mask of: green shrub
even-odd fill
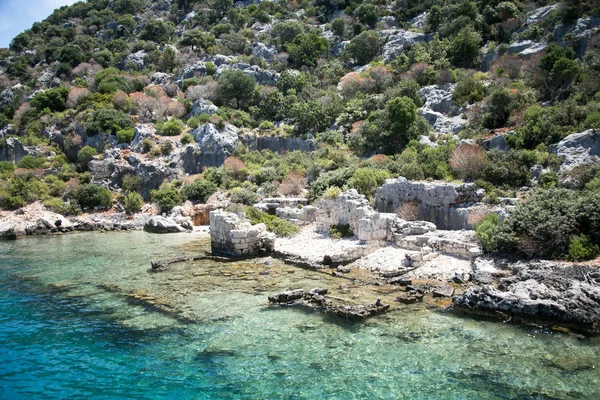
[[[376,188],[384,183],[385,179],[389,178],[390,176],[388,172],[384,170],[378,170],[370,168],[357,168],[348,183],[350,187],[356,189],[361,194],[368,196],[372,196]]]
[[[125,128],[127,129],[122,129],[116,132],[116,137],[119,143],[130,143],[133,138],[135,134],[135,132],[133,128]]]
[[[60,112],[66,110],[66,102],[69,90],[66,87],[62,86],[54,89],[49,89],[43,92],[39,92],[35,95],[31,101],[31,105],[39,111],[41,111],[47,108],[53,112]]]
[[[129,192],[124,198],[124,205],[125,209],[128,213],[132,213],[139,212],[144,204],[144,200],[140,194],[136,192]]]
[[[322,198],[329,199],[336,199],[341,193],[342,195],[342,191],[339,187],[335,186],[331,186],[326,189],[322,196]]]
[[[112,207],[112,195],[110,191],[104,187],[91,184],[87,184],[80,187],[75,194],[76,202],[84,209],[93,209],[95,208],[108,209]]]
[[[87,120],[84,125],[86,134],[92,136],[103,132],[115,134],[120,130],[129,128],[133,128],[133,123],[123,112],[119,110],[103,108],[95,111]]]
[[[598,245],[586,235],[583,234],[581,235],[572,236],[569,245],[568,253],[571,260],[576,261],[580,261],[590,259],[595,257],[600,249]]]
[[[475,231],[478,238],[481,241],[484,251],[489,252],[487,253],[494,251],[494,237],[497,231],[500,220],[498,214],[492,213],[486,215],[482,220],[475,225]]]
[[[256,203],[259,199],[259,198],[256,192],[246,189],[237,187],[229,190],[230,198],[231,202],[236,203],[247,205],[252,205]]]
[[[149,153],[152,149],[154,145],[151,139],[147,138],[146,138],[142,140],[142,153]]]
[[[161,143],[160,151],[163,156],[167,156],[167,155],[171,154],[171,153],[173,149],[173,145],[170,141],[166,140],[165,141]]]
[[[543,174],[538,178],[538,182],[541,187],[545,189],[549,189],[557,186],[559,182],[559,177],[557,173],[555,172],[548,172]]]
[[[33,169],[37,168],[41,168],[43,164],[43,159],[39,159],[31,155],[26,155],[18,162],[17,167],[20,168]]]
[[[186,185],[182,188],[181,193],[182,197],[188,200],[195,202],[201,203],[205,203],[211,195],[217,191],[217,186],[212,182],[205,180],[200,179],[190,184]]]
[[[78,161],[80,166],[84,170],[88,168],[89,163],[97,153],[96,149],[90,146],[84,146],[78,153]]]
[[[123,178],[121,188],[126,192],[136,192],[140,190],[142,186],[142,179],[139,175],[126,174]]]
[[[330,236],[331,236],[338,239],[352,237],[355,235],[351,229],[349,224],[337,224],[331,226],[328,232]]]
[[[179,119],[174,118],[170,120],[163,123],[159,128],[159,133],[164,136],[175,136],[180,135],[184,128],[185,128],[185,124]]]
[[[291,222],[282,219],[278,217],[267,213],[250,206],[246,206],[245,211],[246,217],[254,224],[264,223],[269,231],[280,237],[289,237],[299,233],[299,228]]]
[[[180,138],[180,142],[181,144],[186,145],[194,142],[194,137],[189,133],[184,133]]]
[[[199,85],[200,84],[200,80],[198,78],[194,77],[190,78],[188,78],[183,80],[182,83],[182,91],[184,92],[186,91],[188,87],[193,86]]]
[[[270,130],[274,128],[274,124],[270,121],[265,120],[261,122],[259,126],[259,129],[264,130]]]
[[[151,195],[152,201],[157,204],[161,212],[167,212],[177,205],[181,204],[181,198],[179,193],[176,188],[172,185],[167,183],[162,185],[158,190],[152,190]]]

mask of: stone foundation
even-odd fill
[[[275,235],[266,231],[266,226],[263,224],[252,225],[247,219],[241,218],[235,214],[218,210],[210,212],[210,224],[211,246],[213,254],[238,257],[241,256],[250,256],[270,252],[274,249]]]

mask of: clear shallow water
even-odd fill
[[[600,340],[528,329],[496,322],[479,321],[409,306],[362,324],[350,324],[327,318],[316,312],[265,307],[266,294],[289,287],[335,286],[339,280],[273,262],[267,275],[257,274],[266,268],[263,264],[198,262],[180,266],[159,274],[148,272],[150,260],[205,250],[206,240],[189,243],[198,237],[187,234],[159,236],[136,232],[108,234],[95,233],[31,238],[0,244],[0,399],[60,398],[213,399],[267,398],[290,399],[371,399],[600,399]],[[130,292],[150,294],[182,313],[148,309],[127,299]]]

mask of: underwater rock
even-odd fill
[[[391,307],[387,304],[382,304],[379,298],[374,302],[361,305],[338,304],[331,301],[324,297],[328,290],[324,288],[316,288],[308,291],[301,289],[274,294],[268,297],[270,303],[280,304],[290,306],[300,306],[315,309],[320,309],[326,313],[348,319],[361,320],[385,312]]]

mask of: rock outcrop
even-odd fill
[[[560,168],[561,172],[566,172],[578,166],[598,160],[600,156],[600,133],[593,129],[582,132],[571,134],[556,144],[550,146],[550,152],[562,157],[563,162]]]
[[[192,105],[192,109],[188,117],[198,116],[202,114],[212,115],[216,113],[218,109],[218,107],[208,101],[203,99],[200,99],[195,101]]]
[[[210,212],[210,223],[211,247],[213,254],[217,255],[232,256],[236,257],[241,256],[250,256],[268,253],[274,249],[275,235],[267,231],[265,224],[252,225],[247,219],[239,217],[238,215],[217,210]]]
[[[381,31],[382,36],[387,37],[387,41],[383,48],[382,57],[384,62],[388,63],[392,61],[401,54],[405,46],[414,44],[420,42],[426,42],[430,41],[432,37],[430,34],[419,33],[398,29],[400,30],[385,31]]]
[[[218,167],[223,165],[225,159],[231,155],[237,147],[238,141],[237,129],[232,125],[227,125],[222,128],[217,128],[213,123],[208,123],[193,130],[191,133],[197,142],[197,144],[191,144],[184,147],[180,152],[180,160],[182,168],[186,174],[194,174],[201,173],[205,167]]]
[[[518,317],[539,319],[549,323],[573,324],[577,328],[592,332],[600,332],[600,288],[597,284],[600,280],[600,273],[596,267],[554,264],[546,262],[516,264],[511,266],[511,276],[500,280],[497,288],[491,285],[477,286],[454,298],[453,303],[457,309],[475,312],[498,314],[504,318],[506,314]]]

